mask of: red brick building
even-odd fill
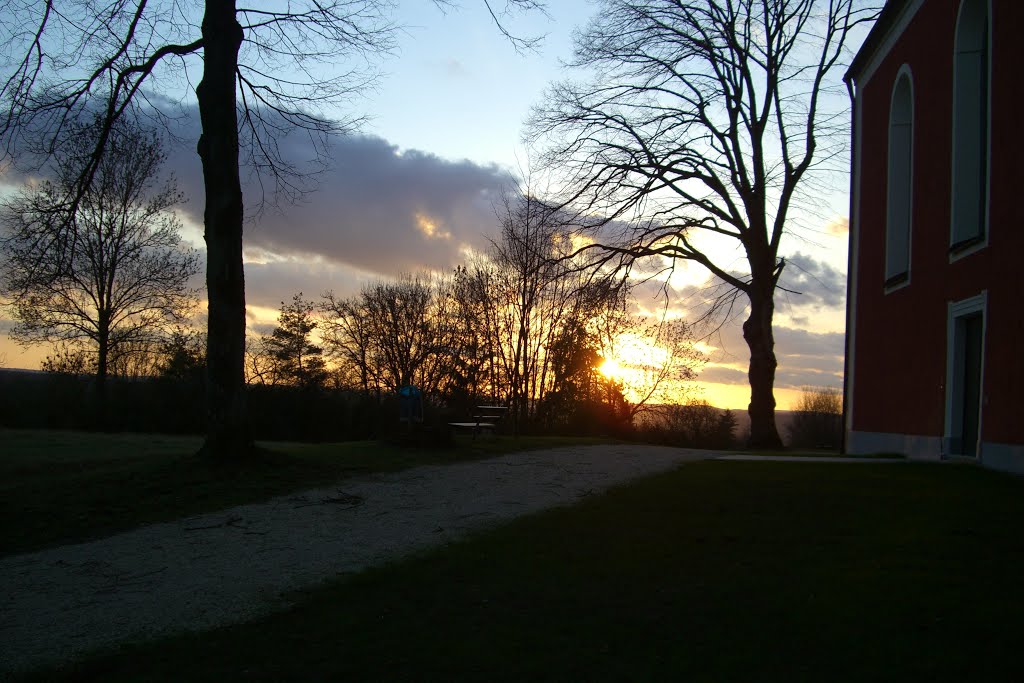
[[[970,458],[995,468],[1024,472],[1024,186],[1024,74],[1020,31],[1024,24],[1024,3],[1020,0],[891,0],[846,74],[854,96],[854,120],[845,403],[846,449],[853,453],[893,451],[923,458]]]

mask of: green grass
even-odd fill
[[[149,523],[166,521],[241,504],[265,500],[278,495],[327,484],[346,477],[404,469],[420,465],[478,459],[504,452],[596,442],[600,440],[536,437],[459,438],[456,448],[435,450],[396,447],[370,441],[333,444],[300,444],[266,443],[253,461],[241,466],[214,463],[193,455],[201,444],[200,437],[21,430],[0,430],[0,556],[101,537]]]
[[[906,460],[906,455],[898,453],[884,453],[842,454],[836,450],[826,449],[786,449],[782,450],[764,450],[753,452],[734,451],[737,454],[755,456],[775,457],[828,458],[839,457],[861,459],[881,459]]]
[[[698,462],[565,508],[520,519],[500,529],[302,594],[294,609],[247,624],[130,647],[62,672],[41,672],[38,680],[175,681],[380,680],[579,681],[1022,681],[1021,643],[1024,638],[1024,480],[968,466]]]

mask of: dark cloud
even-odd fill
[[[701,370],[698,376],[698,382],[730,384],[744,384],[748,382],[747,371],[720,365],[712,365],[706,367]]]
[[[247,209],[251,210],[265,197],[264,211],[246,225],[245,247],[261,249],[278,255],[303,258],[312,256],[389,276],[424,268],[447,269],[460,262],[463,247],[483,248],[487,237],[496,233],[495,205],[512,182],[510,175],[496,165],[484,166],[468,161],[450,161],[419,150],[402,150],[378,137],[352,135],[331,140],[328,167],[317,175],[296,181],[312,189],[298,203],[273,203],[271,179],[247,175],[244,190]],[[204,202],[201,166],[190,145],[179,145],[171,155],[171,163],[182,189],[190,199],[182,210],[201,225]],[[276,141],[282,156],[300,168],[307,167],[305,160],[315,156],[309,137],[293,133]],[[187,125],[177,132],[182,140],[199,135]]]
[[[840,332],[831,332],[819,333],[803,329],[775,326],[774,333],[777,354],[788,356],[806,356],[824,358],[840,358],[844,355],[845,335]]]
[[[244,241],[246,253],[262,255],[271,264],[247,263],[247,290],[249,303],[274,306],[297,290],[317,295],[327,288],[348,294],[358,290],[359,283],[374,276],[387,277],[425,269],[449,269],[464,260],[464,248],[486,248],[488,237],[498,232],[494,206],[500,203],[502,192],[513,184],[511,176],[496,165],[484,166],[468,161],[450,161],[419,150],[401,150],[381,138],[356,135],[332,139],[327,167],[316,175],[295,180],[310,191],[298,203],[274,202],[272,177],[260,179],[243,166],[244,195],[250,215],[264,198],[264,210],[246,223]],[[202,169],[195,147],[200,132],[195,107],[184,107],[170,121],[167,170],[173,172],[187,201],[178,208],[181,216],[201,229],[205,204]],[[275,141],[280,156],[300,169],[313,169],[308,160],[316,156],[314,146],[307,135],[295,131]],[[30,176],[10,165],[0,171],[0,183],[16,187]]]
[[[778,365],[776,377],[776,386],[780,388],[799,388],[805,386],[842,386],[842,379],[845,336],[840,332],[817,333],[802,329],[783,327],[776,327],[774,332]]]
[[[409,151],[399,155],[397,149],[376,138],[350,138],[336,144],[335,166],[321,179],[321,190],[308,202],[277,215],[268,215],[249,232],[248,244],[279,252],[313,255],[389,275],[422,268],[449,268],[461,260],[460,249],[464,246],[484,246],[483,234],[494,234],[495,218],[492,203],[498,200],[507,176],[496,168],[485,169],[469,162],[452,163],[422,152]]]
[[[800,389],[804,387],[828,387],[841,388],[843,383],[841,361],[835,371],[825,368],[799,368],[795,369],[780,365],[780,369],[777,373],[775,387],[781,389]]]
[[[828,264],[799,252],[786,257],[786,266],[780,279],[780,286],[797,294],[780,293],[780,297],[791,306],[815,305],[833,308],[844,306],[846,286],[846,275]]]
[[[777,325],[774,329],[775,349],[778,365],[775,385],[779,388],[799,388],[805,386],[841,386],[843,365],[844,333],[820,333]],[[712,362],[727,363],[733,366],[713,364],[703,368],[697,381],[730,384],[747,384],[746,368],[749,353],[739,324],[724,326],[709,342],[720,349],[712,354]]]

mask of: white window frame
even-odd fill
[[[890,100],[887,156],[885,254],[885,293],[910,285],[913,235],[915,125],[914,88],[913,76],[909,65],[905,64],[899,68],[893,84]],[[899,125],[907,125],[909,130],[907,158],[903,160],[907,166],[907,186],[897,193],[894,169],[899,160],[896,155],[902,153],[894,147],[895,129]],[[905,82],[908,92],[907,113],[908,123],[896,123],[897,107],[897,96]],[[895,244],[904,235],[897,235],[897,231],[905,234],[906,247],[905,262],[902,268],[894,267],[891,261]]]

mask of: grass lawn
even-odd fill
[[[463,541],[302,594],[295,608],[252,623],[130,647],[62,673],[69,680],[136,681],[423,680],[536,681],[1024,681],[1024,600],[1024,479],[965,466],[741,462],[704,461],[563,508],[532,516]],[[59,672],[44,672],[38,680],[60,680]]]
[[[747,453],[742,451],[735,451],[739,455],[748,455],[754,457],[762,456],[767,457],[831,458],[841,457],[845,458],[868,459],[906,460],[906,456],[898,453],[885,453],[843,454],[834,449],[782,449],[778,450],[767,450]]]
[[[129,434],[100,434],[64,431],[0,430],[0,556],[101,537],[143,525],[263,500],[286,493],[328,484],[342,478],[423,465],[483,458],[509,451],[601,442],[596,439],[572,439],[553,437],[503,437],[472,439],[460,436],[454,449],[434,450],[395,447],[372,442],[325,444],[264,443],[259,458],[243,467],[213,463],[193,455],[202,442],[200,437]]]

